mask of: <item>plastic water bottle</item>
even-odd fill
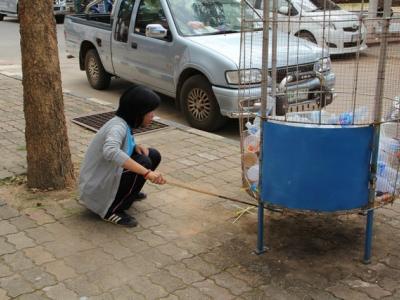
[[[247,176],[248,180],[252,182],[253,183],[257,183],[259,180],[259,165],[257,164],[249,168],[249,170],[247,172]]]

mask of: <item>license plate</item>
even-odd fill
[[[287,91],[288,102],[291,103],[308,99],[308,94],[309,90],[307,89],[297,89],[295,90]]]
[[[360,35],[358,34],[353,34],[351,38],[351,42],[356,42],[360,39]]]

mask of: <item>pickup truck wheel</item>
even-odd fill
[[[210,84],[204,76],[200,75],[194,75],[185,81],[182,87],[180,95],[181,103],[183,111],[187,120],[191,126],[201,130],[210,131],[215,131],[221,128],[226,123],[227,119],[220,114],[220,109]]]
[[[306,31],[301,31],[296,34],[297,37],[304,39],[311,42],[315,44],[317,43],[315,37],[310,32]]]
[[[55,18],[57,24],[62,24],[64,22],[65,16],[63,15],[56,15]]]
[[[86,53],[85,60],[85,68],[87,77],[90,84],[94,89],[101,90],[107,89],[109,87],[111,79],[111,75],[105,71],[100,59],[99,55],[95,49],[91,49]]]

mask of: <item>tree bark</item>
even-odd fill
[[[28,187],[43,189],[62,189],[74,183],[74,174],[68,140],[62,90],[55,21],[53,13],[53,0],[19,0],[19,11],[21,42],[23,82],[24,112],[26,124],[25,133],[27,152],[27,173]]]

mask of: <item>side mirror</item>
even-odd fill
[[[289,15],[290,13],[289,7],[287,6],[281,6],[280,8],[279,6],[278,12],[281,14],[285,15]]]
[[[148,37],[160,39],[162,39],[166,37],[168,32],[162,25],[158,24],[148,24],[146,27],[145,35]]]

